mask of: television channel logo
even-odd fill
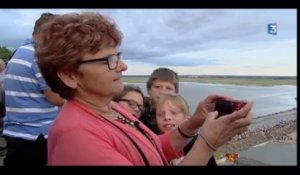
[[[277,23],[271,23],[267,25],[268,34],[275,35],[277,35],[278,30]]]

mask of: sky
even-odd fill
[[[237,75],[270,76],[297,76],[297,53],[296,49],[297,37],[297,24],[296,9],[0,9],[0,45],[5,46],[12,50],[21,45],[26,38],[30,38],[35,21],[44,12],[48,12],[58,14],[62,14],[76,12],[96,11],[113,19],[117,24],[124,36],[121,47],[119,49],[123,54],[124,60],[128,66],[128,68],[124,75],[147,75],[151,74],[153,70],[159,67],[167,67],[173,69],[181,75]],[[268,34],[268,24],[276,23],[277,27],[277,35]]]

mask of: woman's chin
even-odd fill
[[[123,82],[118,80],[117,82],[116,80],[116,83],[114,87],[112,87],[112,90],[114,90],[116,95],[122,92],[124,88],[124,86]]]

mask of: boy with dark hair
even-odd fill
[[[178,93],[179,91],[179,78],[177,72],[174,71],[168,68],[161,67],[153,71],[149,78],[147,82],[147,89],[149,96],[150,97],[146,97],[145,102],[145,109],[141,116],[140,120],[154,132],[157,134],[159,133],[155,120],[155,103],[161,94],[168,93]]]
[[[155,70],[153,72],[150,76],[147,82],[147,90],[150,97],[146,97],[145,100],[145,109],[140,118],[140,122],[141,121],[156,134],[160,134],[160,131],[157,125],[156,118],[155,120],[156,112],[155,107],[160,95],[165,94],[179,93],[179,78],[178,73],[168,68],[166,68],[162,67]],[[191,149],[193,145],[196,140],[196,136],[185,148],[185,153],[186,153]],[[217,165],[214,157],[212,156],[207,165],[208,166],[215,166]]]

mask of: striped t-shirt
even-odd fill
[[[39,135],[43,134],[47,139],[49,127],[58,113],[58,107],[48,101],[44,94],[44,90],[49,89],[39,70],[35,57],[34,43],[33,40],[26,40],[23,46],[18,48],[11,59],[8,63],[4,82],[5,94],[5,105],[6,115],[4,119],[4,127],[3,134],[7,136],[21,138],[31,140],[36,140]]]

